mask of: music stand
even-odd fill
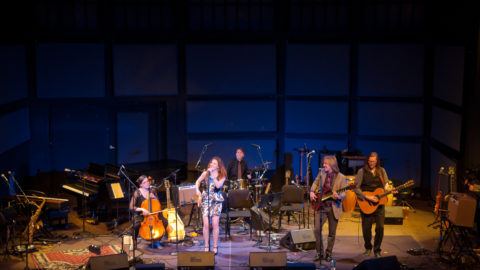
[[[117,227],[119,219],[119,201],[122,200],[126,200],[126,189],[123,182],[119,180],[111,180],[113,181],[108,181],[106,184],[107,189],[110,200],[115,201],[116,205],[116,218],[114,219],[113,226],[113,230],[117,231]]]
[[[258,207],[266,210],[269,217],[269,220],[267,228],[268,230],[268,242],[267,246],[261,246],[258,248],[266,249],[269,253],[273,247],[274,250],[275,249],[279,249],[279,245],[271,245],[271,236],[272,224],[271,217],[274,211],[278,211],[280,209],[281,203],[281,198],[283,194],[283,192],[279,192],[275,193],[269,194],[264,195],[261,200]]]

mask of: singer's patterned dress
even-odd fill
[[[201,206],[202,212],[202,216],[206,217],[210,214],[210,217],[215,216],[220,216],[222,209],[222,203],[224,199],[219,188],[216,188],[214,184],[213,179],[209,176],[209,184],[208,193],[206,189],[202,191],[202,202]],[[210,207],[210,213],[209,211],[209,205]]]

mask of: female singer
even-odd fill
[[[133,196],[130,202],[129,209],[134,212],[134,227],[135,231],[134,248],[137,244],[137,239],[139,236],[139,232],[141,225],[142,221],[144,220],[144,216],[147,216],[151,213],[146,209],[141,207],[142,203],[147,199],[149,195],[151,199],[159,200],[158,199],[157,193],[155,189],[150,188],[151,182],[151,178],[145,175],[141,175],[136,181],[139,185],[139,189],[135,191]]]
[[[202,198],[198,201],[202,211],[203,221],[203,235],[205,243],[205,252],[209,251],[209,219],[212,218],[213,236],[213,244],[214,246],[213,251],[216,255],[218,251],[217,243],[219,234],[219,220],[222,209],[222,203],[224,200],[220,190],[224,183],[226,178],[226,170],[222,161],[219,157],[213,157],[208,165],[208,170],[202,173],[195,183],[196,188],[197,198]],[[200,186],[202,183],[205,187],[201,193],[200,191]]]

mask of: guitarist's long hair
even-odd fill
[[[381,165],[380,164],[380,159],[378,153],[374,152],[373,152],[369,153],[369,154],[367,158],[367,160],[364,167],[364,171],[370,171],[370,169],[368,163],[368,159],[371,157],[375,157],[377,162],[376,163],[375,169],[376,167],[376,169],[380,169]]]
[[[339,169],[336,157],[332,155],[329,155],[324,157],[324,162],[327,162],[334,172],[335,175],[339,173]]]

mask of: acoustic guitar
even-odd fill
[[[166,193],[167,199],[167,209],[163,212],[164,216],[168,221],[168,225],[166,229],[168,237],[168,241],[183,241],[185,237],[185,231],[184,224],[174,207],[173,208],[170,199],[170,182],[167,180],[165,180]],[[177,238],[178,235],[178,240]]]
[[[317,198],[316,200],[311,202],[312,208],[314,211],[318,211],[321,205],[321,202],[323,202],[329,199],[333,199],[333,191],[331,192],[326,194],[322,196],[322,194],[320,193],[316,193]],[[340,193],[344,192],[348,190],[355,189],[357,184],[353,183],[345,187],[334,191],[338,194],[339,193]]]
[[[375,203],[374,203],[365,199],[366,200],[357,200],[359,206],[361,210],[364,214],[370,214],[374,212],[378,207],[380,205],[384,205],[387,201],[386,195],[387,197],[387,195],[392,193],[392,192],[401,190],[410,187],[414,185],[414,180],[410,180],[404,184],[397,187],[387,192],[385,192],[383,188],[377,188],[375,191],[371,192],[362,192],[367,196],[376,196],[379,200]]]

